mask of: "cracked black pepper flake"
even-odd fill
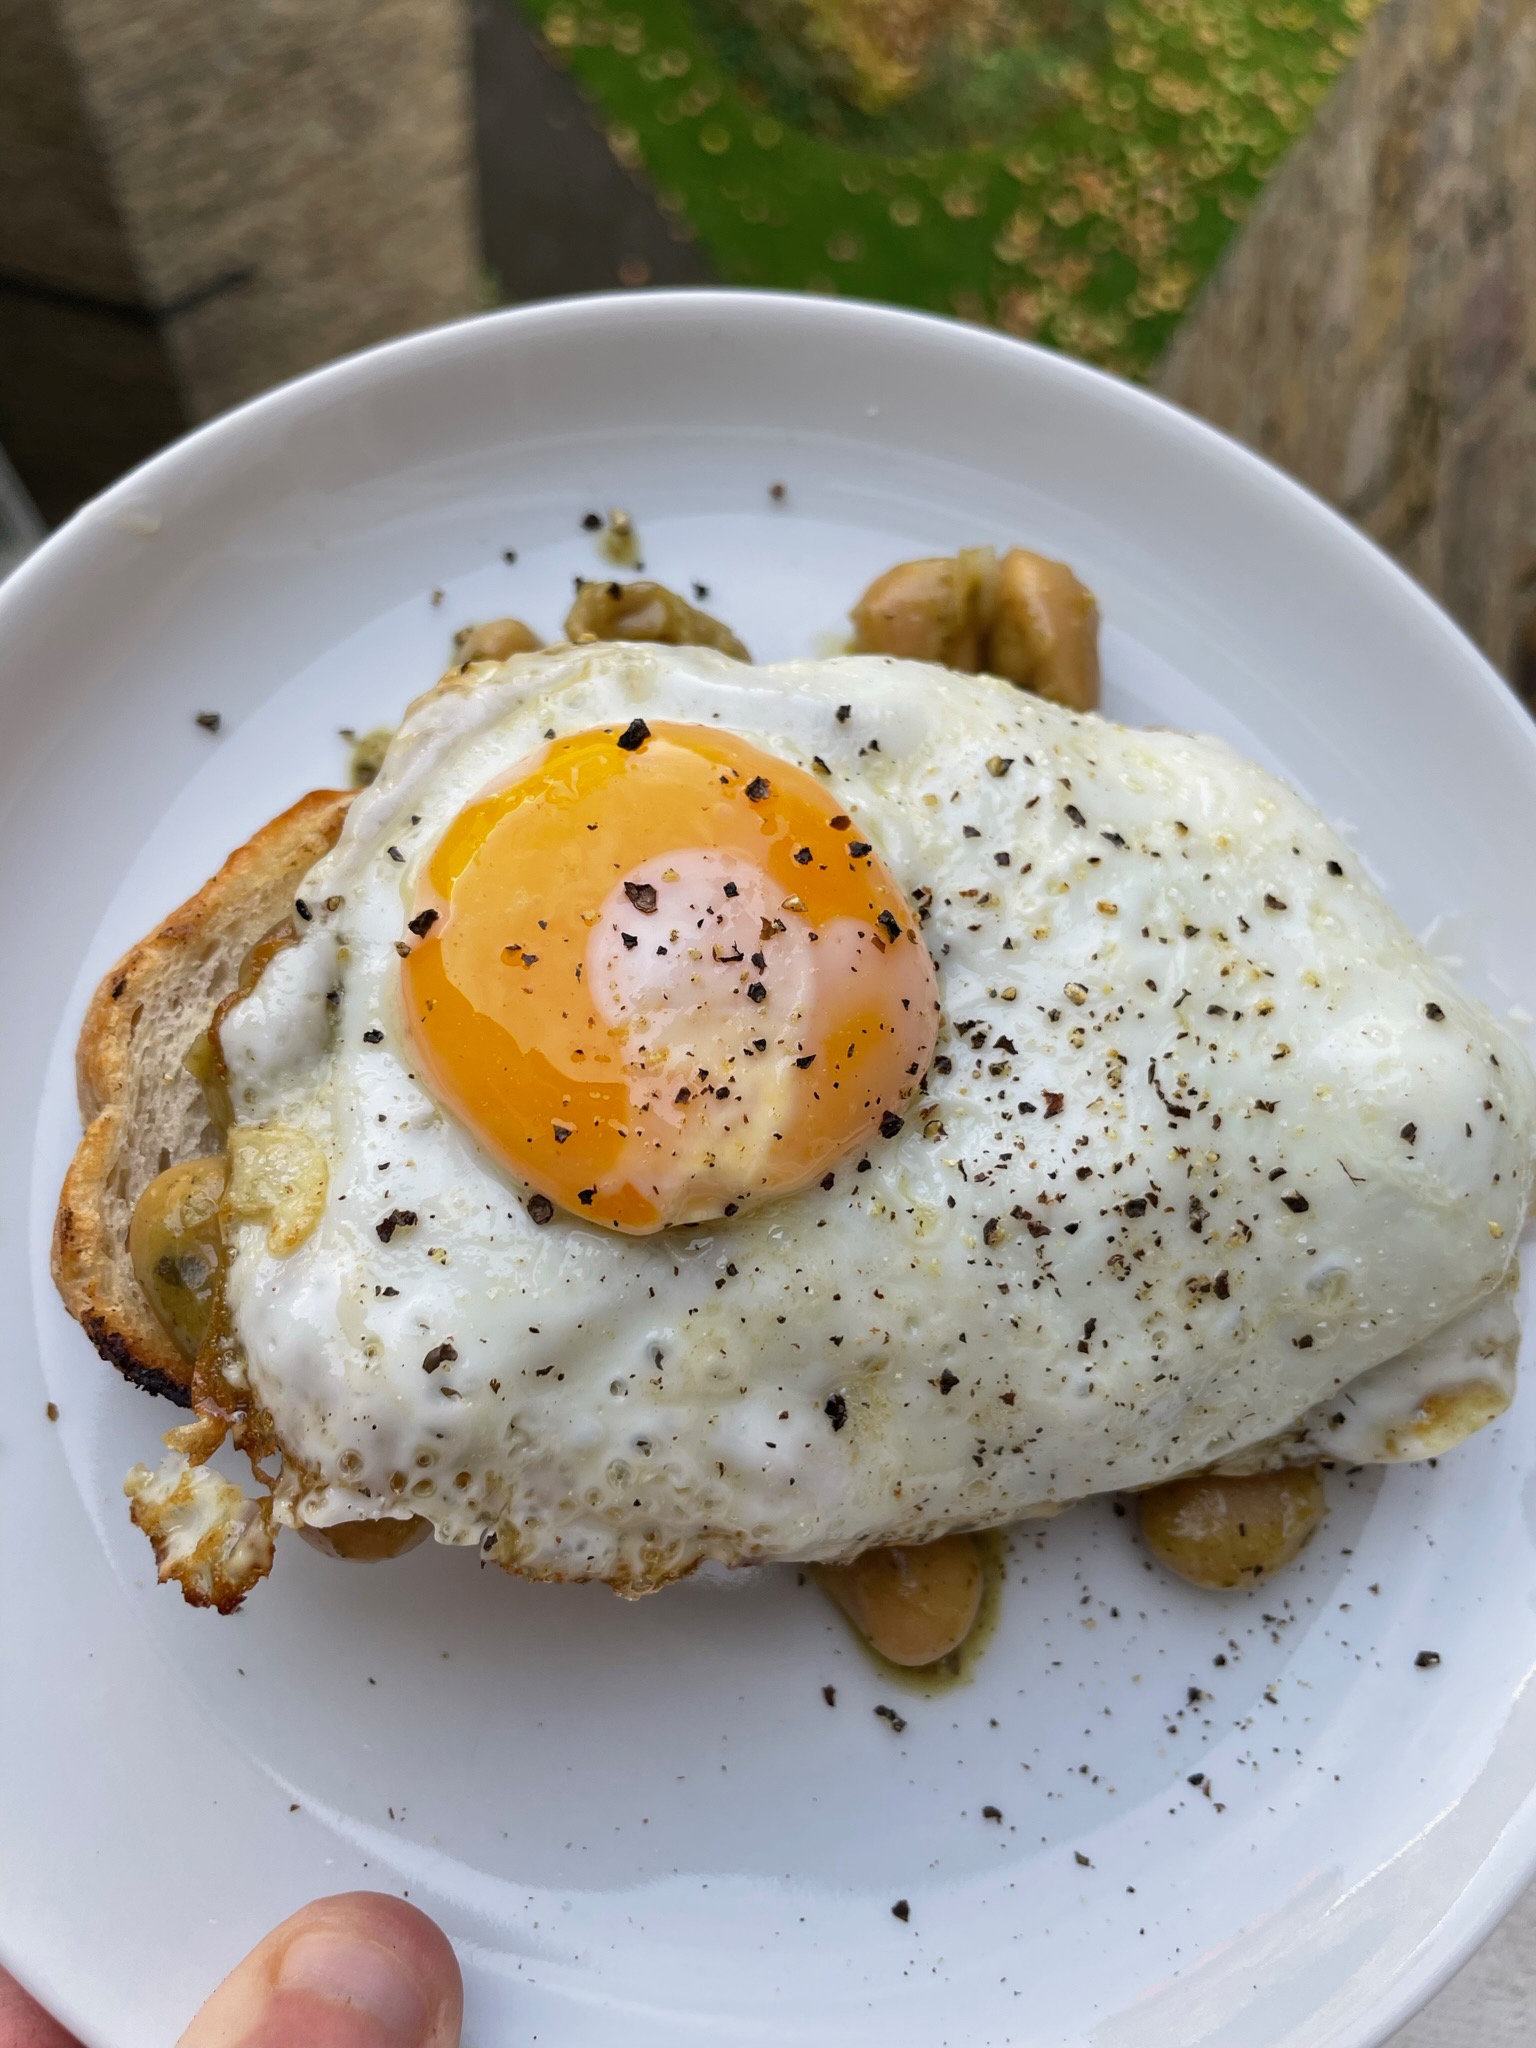
[[[1263,899],[1265,908],[1274,911],[1282,911],[1288,909],[1288,904],[1276,895],[1267,891]]]
[[[1410,1121],[1400,1128],[1400,1136],[1410,1147],[1416,1143],[1417,1135],[1417,1128],[1415,1123]]]
[[[1424,1014],[1429,1021],[1436,1022],[1444,1021],[1445,1014],[1441,1006],[1433,1002],[1429,1002],[1424,1005]]]
[[[578,1191],[578,1198],[582,1206],[591,1207],[597,1191],[595,1187],[584,1189]]]
[[[840,724],[847,723],[851,715],[852,705],[847,703],[837,706],[835,715],[837,720]]]
[[[759,980],[748,984],[745,991],[748,999],[755,1004],[762,1004],[766,999],[767,993],[766,986]]]
[[[581,523],[584,531],[593,532],[600,530],[603,524],[601,515],[596,512],[589,512],[583,516]]]
[[[887,909],[881,909],[876,921],[891,940],[897,940],[901,935],[901,929],[893,914]]]
[[[385,1036],[381,1028],[371,1028],[362,1034],[363,1042],[371,1045],[382,1043]]]
[[[376,1233],[382,1243],[389,1243],[397,1229],[414,1227],[418,1221],[417,1211],[397,1207],[376,1224]]]
[[[830,1191],[834,1185],[835,1177],[834,1173],[829,1172],[822,1177],[820,1184],[821,1188],[825,1191]]]
[[[407,928],[418,937],[425,937],[434,923],[438,921],[439,912],[432,908],[427,908],[409,921]]]
[[[657,892],[655,886],[649,883],[625,882],[624,893],[634,908],[643,914],[654,914],[657,908]]]
[[[1090,1857],[1078,1850],[1074,1850],[1074,1860],[1080,1866],[1086,1868],[1093,1868]]]
[[[907,1724],[905,1719],[893,1708],[884,1704],[877,1704],[873,1709],[874,1715],[887,1721],[894,1733],[899,1734],[905,1731]]]
[[[910,1906],[908,1900],[900,1899],[891,1906],[892,1915],[904,1923],[908,1922],[910,1915]]]
[[[814,1062],[816,1054],[808,1054],[798,1057],[795,1061],[795,1066],[801,1070],[808,1069]]]
[[[845,1396],[840,1393],[835,1393],[824,1403],[824,1411],[830,1421],[834,1433],[840,1432],[845,1426],[847,1421],[847,1404]]]
[[[822,1697],[829,1708],[836,1706],[836,1687],[831,1684],[826,1684],[821,1687]]]
[[[633,752],[638,750],[650,736],[650,729],[643,718],[636,717],[618,738],[616,744],[621,750]]]
[[[803,866],[809,864],[813,857],[812,851],[809,846],[802,845],[796,849],[792,857],[796,863]]]
[[[1309,1199],[1298,1192],[1292,1191],[1282,1196],[1282,1200],[1285,1206],[1294,1213],[1298,1214],[1307,1212],[1310,1207]]]
[[[1084,827],[1086,822],[1084,816],[1075,804],[1069,804],[1064,807],[1065,814],[1074,825],[1080,828]]]
[[[848,850],[851,857],[862,858],[866,856],[873,850],[870,842],[859,840],[849,841]]]
[[[526,1205],[528,1215],[536,1225],[542,1226],[550,1222],[554,1213],[554,1205],[548,1197],[539,1192],[530,1197]]]
[[[950,1369],[946,1367],[935,1384],[942,1395],[947,1396],[959,1382],[959,1377]]]
[[[217,733],[220,729],[222,722],[222,715],[215,711],[200,711],[195,716],[195,723],[204,730],[210,733]]]
[[[422,1359],[422,1369],[429,1374],[436,1372],[440,1367],[455,1362],[458,1356],[455,1346],[451,1341],[444,1341],[431,1349]]]
[[[692,583],[692,590],[695,601],[703,603],[709,596],[709,587],[696,579]]]
[[[622,944],[626,950],[633,950],[638,947],[639,941],[636,935],[629,933],[621,933]]]
[[[766,777],[758,774],[748,783],[744,792],[748,800],[755,803],[764,801],[771,794],[771,785]]]
[[[403,852],[395,844],[390,844],[386,850],[389,858],[396,863],[403,864],[406,858]]]
[[[1043,1093],[1046,1106],[1044,1114],[1046,1121],[1061,1114],[1064,1107],[1064,1094],[1046,1089]]]
[[[1307,1333],[1293,1339],[1294,1347],[1302,1350],[1313,1348],[1314,1339],[1311,1334]]]
[[[1327,872],[1331,875],[1338,877],[1343,875],[1344,871],[1342,864],[1334,859],[1329,859],[1326,864]]]
[[[768,493],[772,502],[779,503],[784,501],[787,495],[787,487],[782,481],[776,481],[770,484]]]
[[[517,560],[517,551],[513,549],[505,549],[503,552],[503,561],[509,565],[515,564]]]
[[[1419,1669],[1431,1669],[1439,1666],[1442,1660],[1440,1653],[1430,1650],[1421,1650],[1414,1659],[1415,1667]]]
[[[882,1114],[880,1126],[881,1136],[887,1139],[894,1138],[904,1126],[904,1119],[894,1111],[888,1110]]]
[[[1003,1816],[1001,1809],[994,1805],[988,1804],[981,1809],[982,1817],[986,1820],[1001,1823]]]
[[[312,920],[313,913],[308,904],[302,899],[295,899],[294,907],[296,913],[302,921],[308,922]]]

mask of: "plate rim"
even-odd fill
[[[940,314],[858,298],[730,286],[683,286],[587,292],[477,312],[352,351],[252,397],[201,423],[81,505],[0,583],[0,636],[12,610],[36,601],[69,549],[101,512],[129,508],[138,493],[214,457],[223,442],[257,428],[296,403],[357,381],[385,375],[392,366],[458,346],[458,338],[478,332],[528,332],[569,322],[621,317],[645,325],[679,313],[686,319],[735,318],[743,305],[758,308],[769,318],[867,323],[876,328],[920,334],[994,358],[1029,358],[1037,375],[1097,391],[1100,402],[1159,422],[1164,435],[1187,438],[1232,479],[1304,518],[1321,521],[1334,543],[1355,557],[1416,612],[1419,625],[1472,661],[1510,733],[1536,750],[1536,727],[1496,669],[1470,636],[1384,548],[1319,494],[1248,447],[1151,388],[1121,379],[1094,365],[1040,345]]]

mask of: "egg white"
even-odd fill
[[[238,1118],[305,1129],[328,1163],[325,1213],[299,1250],[277,1257],[259,1226],[240,1226],[226,1292],[251,1375],[285,1452],[278,1518],[317,1525],[410,1512],[526,1573],[647,1590],[699,1562],[833,1559],[1195,1469],[1280,1433],[1342,1387],[1447,1325],[1506,1282],[1532,1191],[1535,1085],[1523,1050],[1454,986],[1373,889],[1352,851],[1291,791],[1217,742],[1070,715],[996,681],[871,657],[757,669],[699,650],[568,648],[472,671],[420,700],[303,895],[311,919],[223,1030]],[[724,726],[801,765],[825,762],[833,791],[926,914],[945,1018],[938,1059],[898,1136],[872,1139],[820,1187],[736,1218],[633,1239],[557,1214],[549,1224],[415,1078],[398,1006],[399,954],[421,865],[456,812],[554,734],[639,716]],[[398,1209],[419,1217],[381,1241],[377,1225]]]

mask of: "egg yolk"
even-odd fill
[[[549,744],[456,816],[426,864],[410,925],[417,937],[402,965],[403,1010],[424,1081],[492,1156],[533,1189],[531,1214],[558,1207],[623,1232],[642,1233],[735,1213],[744,1203],[825,1180],[853,1150],[890,1141],[933,1053],[938,1017],[935,970],[915,917],[879,855],[815,777],[729,733],[689,724],[584,730]]]

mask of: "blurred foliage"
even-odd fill
[[[985,147],[1001,134],[1018,135],[1047,109],[1064,101],[1058,72],[1066,56],[1101,63],[1109,44],[1102,5],[1072,0],[843,0],[694,0],[694,14],[727,75],[754,101],[818,140],[885,154],[916,154],[928,149]]]
[[[1374,0],[868,0],[523,0],[555,62],[568,66],[598,111],[615,157],[650,180],[679,234],[697,235],[726,281],[884,299],[992,324],[1137,377],[1146,373],[1268,174],[1349,60]]]

